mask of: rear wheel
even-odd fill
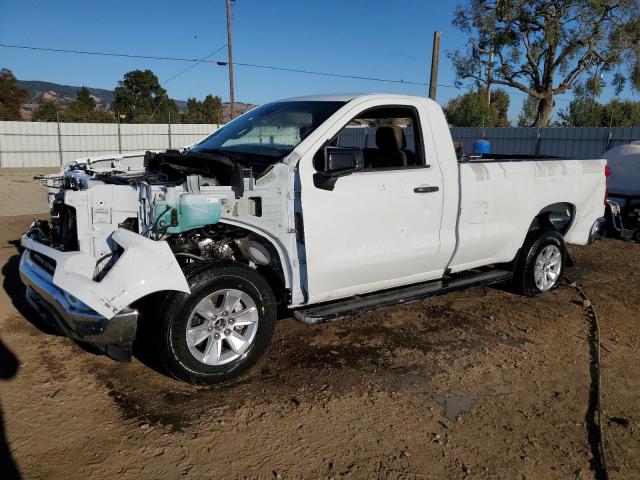
[[[276,304],[274,295],[269,285],[260,275],[250,268],[233,264],[215,264],[186,273],[192,294],[173,293],[164,305],[159,333],[159,351],[166,369],[176,378],[194,384],[209,384],[227,380],[235,377],[252,366],[266,350],[273,331],[276,315]]]
[[[518,291],[527,295],[535,295],[547,292],[555,288],[559,283],[564,272],[567,256],[564,240],[561,234],[554,230],[534,230],[528,234],[523,246],[515,268],[514,285]]]

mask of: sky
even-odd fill
[[[268,65],[341,74],[428,83],[434,30],[443,31],[438,85],[437,98],[440,104],[463,92],[454,88],[455,74],[445,52],[466,46],[467,38],[451,25],[456,1],[410,0],[234,0],[232,25],[234,62]],[[157,1],[35,0],[0,0],[0,43],[54,48],[202,59],[227,44],[225,0]],[[0,68],[10,68],[19,79],[48,81],[63,84],[113,89],[126,72],[135,69],[152,69],[172,98],[184,100],[189,97],[203,98],[208,94],[220,95],[226,102],[229,97],[228,68],[209,63],[202,63],[177,76],[192,64],[170,61],[92,56],[0,48]],[[390,92],[427,96],[428,86],[329,77],[235,66],[235,101],[260,104],[277,99],[308,94],[346,92]],[[518,90],[508,90],[511,96],[510,119],[516,121],[524,97]],[[566,94],[556,98],[559,108],[566,106],[572,95]],[[226,61],[226,47],[210,59]],[[601,100],[610,99],[611,91],[606,89]]]

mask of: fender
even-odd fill
[[[93,280],[97,260],[91,255],[81,252],[62,252],[37,242],[25,234],[20,241],[23,247],[40,253],[57,261],[52,283],[108,319],[112,318],[120,311],[141,298],[152,293],[169,290],[189,294],[190,290],[184,275],[168,244],[163,241],[155,241],[121,228],[112,233],[112,239],[123,248],[124,252],[100,282]]]
[[[223,218],[219,222],[240,227],[259,235],[271,244],[275,249],[279,257],[285,278],[285,286],[290,289],[292,288],[293,270],[292,264],[289,260],[289,256],[286,251],[286,247],[281,243],[280,239],[267,230],[247,222],[240,221],[227,218]]]

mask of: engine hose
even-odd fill
[[[167,205],[166,209],[161,213],[163,214],[158,215],[153,224],[153,228],[152,229],[156,234],[156,240],[158,240],[158,235],[160,232],[158,229],[158,225],[159,221],[165,214],[169,212],[172,208],[171,206]],[[163,228],[165,232],[168,227],[168,226]]]
[[[590,366],[591,383],[587,416],[587,426],[590,446],[593,458],[591,464],[597,480],[609,480],[609,474],[606,459],[605,439],[602,421],[603,417],[601,377],[600,328],[597,313],[592,303],[583,289],[569,277],[564,275],[565,286],[575,289],[582,299],[590,321],[589,348],[591,357]],[[597,411],[597,422],[593,419]]]

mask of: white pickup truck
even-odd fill
[[[182,381],[204,384],[230,379],[251,366],[267,348],[278,313],[290,311],[299,322],[315,323],[475,285],[510,281],[524,294],[538,294],[557,286],[568,258],[564,243],[583,245],[593,240],[604,212],[605,160],[457,158],[444,114],[436,102],[398,94],[318,96],[290,99],[263,105],[236,119],[192,147],[164,152],[80,159],[65,166],[61,174],[46,177],[52,220],[34,222],[22,239],[23,252],[20,269],[30,305],[75,340],[95,344],[114,359],[129,361],[139,321],[151,326],[137,331],[152,341],[168,372]]]

